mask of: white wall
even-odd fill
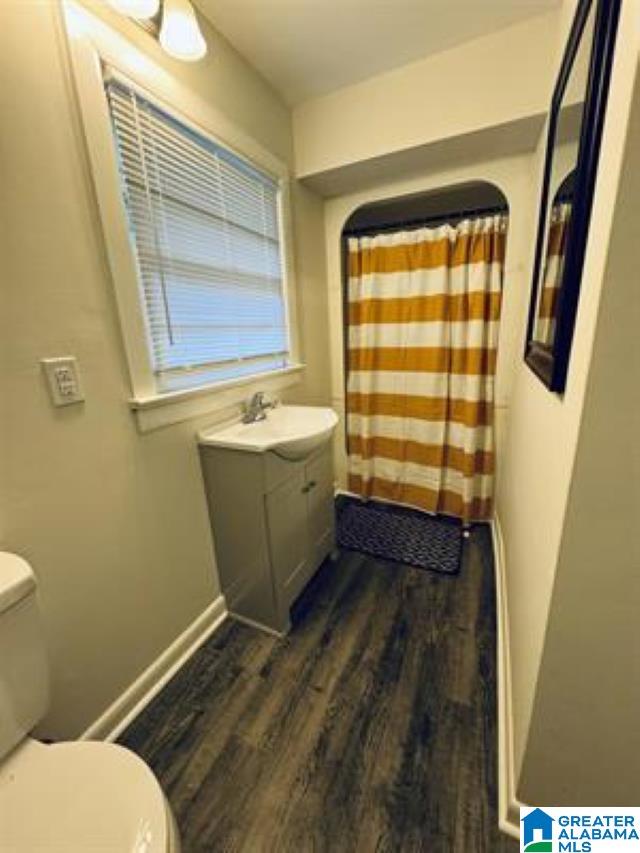
[[[640,428],[640,312],[638,223],[640,219],[640,83],[636,81],[632,116],[604,274],[591,363],[563,532],[561,539],[540,672],[521,777],[521,796],[528,802],[552,805],[570,804],[632,806],[638,802],[640,771],[640,635],[637,628],[640,609],[640,540],[636,532],[640,518],[640,458],[638,435]]]
[[[353,85],[303,103],[293,109],[296,173],[303,178],[398,151],[458,137],[545,113],[557,68],[548,58],[557,54],[559,10],[553,11]]]
[[[497,510],[504,538],[509,618],[515,773],[519,777],[528,734],[556,570],[589,369],[604,268],[638,50],[638,0],[624,0],[597,184],[566,391],[563,396],[550,393],[520,359],[516,365],[510,409],[510,419],[497,498]],[[571,3],[564,10],[563,29],[567,32],[571,16]],[[535,168],[539,173],[541,166],[541,146]]]
[[[103,243],[72,86],[58,2],[52,2],[3,4],[0,8],[1,138],[2,184],[1,203],[2,345],[2,547],[25,555],[37,571],[53,674],[52,706],[41,732],[53,738],[77,736],[211,603],[219,591],[195,438],[197,423],[187,422],[141,435],[126,402],[131,393]],[[209,25],[202,24],[211,49],[206,61],[191,65],[169,59],[148,35],[99,4],[93,4],[108,23],[122,31],[151,59],[228,115],[229,119],[280,158],[291,163],[290,113],[267,84]],[[77,355],[86,393],[85,404],[58,410],[51,406],[38,362],[44,356]],[[303,284],[300,301],[304,313],[317,310],[313,287],[323,270],[322,252],[305,251],[295,262]],[[298,212],[294,225],[304,247],[319,245],[317,202],[306,188],[297,194]],[[315,372],[309,393],[322,395],[322,383]]]
[[[510,390],[514,365],[520,357],[529,287],[529,257],[532,251],[530,237],[534,218],[536,190],[530,176],[530,155],[482,162],[442,172],[421,174],[406,180],[331,199],[326,202],[326,240],[329,311],[328,319],[331,357],[331,403],[340,416],[341,422],[335,444],[336,473],[339,486],[345,489],[347,480],[344,435],[345,404],[344,393],[342,274],[340,239],[345,222],[354,211],[363,204],[420,192],[437,190],[474,181],[487,181],[496,185],[509,201],[510,217],[505,264],[505,276],[496,381],[496,428],[498,447],[498,465],[508,416]]]
[[[325,320],[327,314],[328,294],[326,283],[327,272],[324,237],[324,200],[300,183],[294,182],[292,194],[296,256],[296,283],[298,295],[297,317],[302,350],[301,357],[306,366],[301,384],[282,395],[284,400],[309,405],[327,405],[330,399],[329,346],[328,326]]]

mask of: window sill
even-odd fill
[[[238,405],[257,391],[276,392],[300,382],[304,364],[294,364],[284,368],[262,374],[239,378],[211,385],[160,394],[131,398],[129,404],[136,417],[139,430],[144,433],[166,426],[231,408]]]

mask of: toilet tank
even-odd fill
[[[48,703],[48,667],[40,620],[36,602],[36,582],[34,574],[27,562],[12,553],[0,552],[0,760],[25,737],[45,713]]]

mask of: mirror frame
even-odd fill
[[[562,393],[565,387],[579,295],[598,161],[621,0],[579,0],[552,98],[549,116],[534,265],[524,358],[526,363],[551,391]],[[595,3],[596,9],[587,84],[577,158],[574,197],[567,237],[564,271],[558,297],[554,343],[548,346],[534,340],[538,292],[545,260],[549,194],[557,120],[563,97],[589,14]]]

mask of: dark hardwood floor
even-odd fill
[[[185,852],[210,851],[342,853],[348,851],[428,851],[432,853],[516,853],[518,846],[497,829],[495,602],[490,536],[486,527],[476,527],[466,542],[461,574],[453,578],[345,552],[336,564],[326,563],[297,605],[295,628],[281,641],[229,618],[122,736],[120,741],[140,754],[154,769],[170,799],[180,828]]]

